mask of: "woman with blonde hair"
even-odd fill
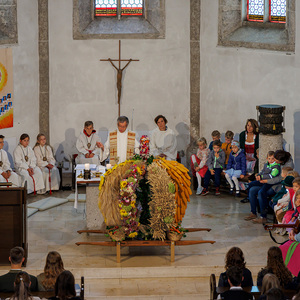
[[[280,290],[280,283],[278,279],[274,274],[268,273],[264,276],[262,283],[261,294],[259,300],[263,300],[266,299],[266,295],[265,294],[272,288],[279,288]]]
[[[16,276],[14,284],[15,290],[15,292],[13,296],[7,299],[12,300],[40,300],[40,298],[38,297],[31,296],[30,292],[30,288],[31,284],[30,277],[28,274],[28,273],[21,271]]]
[[[49,252],[46,259],[46,263],[44,269],[44,273],[42,273],[37,276],[38,284],[38,290],[41,291],[50,291],[54,290],[55,284],[57,278],[64,270],[64,265],[61,256],[58,252],[54,251],[50,251],[52,252]]]

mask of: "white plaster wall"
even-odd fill
[[[238,133],[244,130],[245,123],[247,118],[257,118],[256,106],[268,103],[286,105],[285,122],[286,133],[283,135],[286,142],[290,144],[290,151],[295,157],[298,171],[300,171],[300,103],[299,99],[300,89],[299,79],[300,75],[300,65],[299,44],[300,24],[296,22],[296,54],[290,54],[271,51],[217,47],[218,29],[218,1],[202,0],[201,15],[201,134],[211,141],[210,133],[217,128],[222,134],[229,130]],[[296,16],[300,14],[300,6],[296,4]]]
[[[57,156],[60,161],[65,153],[66,157],[76,152],[74,145],[77,137],[82,129],[84,121],[92,120],[100,136],[106,140],[108,130],[115,129],[118,110],[116,84],[116,74],[109,62],[99,62],[99,58],[118,58],[118,40],[72,40],[72,0],[50,0],[49,5],[50,47],[50,121],[51,143],[57,151]],[[122,58],[140,59],[140,62],[132,62],[123,74],[123,84],[121,114],[129,117],[131,121],[134,108],[133,123],[133,129],[141,134],[155,128],[154,117],[159,114],[164,114],[169,121],[169,127],[173,129],[178,136],[178,149],[184,149],[189,142],[189,51],[189,1],[183,0],[166,0],[166,39],[158,40],[122,40]]]
[[[22,133],[28,133],[31,138],[30,146],[34,146],[36,137],[39,129],[39,96],[38,98],[39,78],[38,49],[38,16],[37,1],[31,0],[22,0],[17,2],[18,45],[12,46],[13,50],[14,97],[13,101],[14,113],[14,124],[12,128],[2,129],[1,132],[6,138],[7,144],[6,142],[4,148],[12,155],[15,146],[18,142],[19,138]]]

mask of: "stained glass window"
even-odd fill
[[[117,16],[117,0],[95,0],[95,16]]]
[[[263,21],[264,19],[264,0],[248,0],[247,15],[247,19],[250,21]]]
[[[94,0],[95,6],[95,16],[118,16],[116,15],[125,16],[142,16],[143,12],[144,0]],[[117,8],[120,7],[120,10]]]
[[[121,15],[143,15],[143,0],[121,0]]]
[[[269,17],[271,22],[275,22],[284,23],[286,22],[286,0],[270,0],[270,17]]]

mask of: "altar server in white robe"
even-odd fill
[[[20,185],[20,177],[14,172],[12,170],[10,166],[10,164],[7,153],[3,148],[4,144],[4,138],[6,138],[2,135],[0,135],[0,182],[11,182],[13,187],[19,187]]]
[[[158,115],[154,120],[158,127],[152,131],[152,134],[150,140],[150,152],[153,156],[157,156],[164,157],[168,160],[176,160],[177,156],[177,144],[176,137],[173,131],[166,126],[167,122],[167,119],[162,115]]]
[[[84,125],[84,130],[80,134],[78,138],[76,143],[76,147],[79,153],[78,157],[76,159],[76,163],[79,164],[83,164],[87,163],[99,165],[101,160],[100,159],[103,155],[104,146],[102,145],[100,137],[96,134],[96,130],[94,130],[94,126],[92,121],[86,121]]]
[[[113,165],[124,162],[129,159],[135,154],[139,154],[139,143],[136,138],[136,133],[128,130],[129,120],[126,116],[120,116],[117,120],[117,130],[110,132],[108,136],[107,140],[104,146],[104,153],[102,159],[103,160],[110,156],[110,164]]]
[[[59,171],[55,165],[56,163],[51,146],[47,144],[46,137],[44,134],[40,133],[37,137],[37,142],[33,149],[36,157],[37,162],[37,166],[41,169],[43,175],[45,188],[43,192],[50,192],[50,194],[55,190],[59,190],[60,182],[60,178]]]
[[[34,152],[30,146],[28,146],[30,140],[29,135],[25,133],[20,136],[20,141],[13,154],[14,158],[14,162],[17,173],[21,176],[21,184],[23,187],[26,181],[27,183],[27,193],[29,194],[33,192],[39,194],[43,194],[45,189],[43,177],[42,173],[40,169],[36,164],[36,158]]]

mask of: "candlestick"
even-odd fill
[[[111,169],[112,165],[110,164],[106,164],[106,169]]]
[[[90,169],[90,165],[91,164],[87,163],[85,165],[85,170],[89,170]]]

